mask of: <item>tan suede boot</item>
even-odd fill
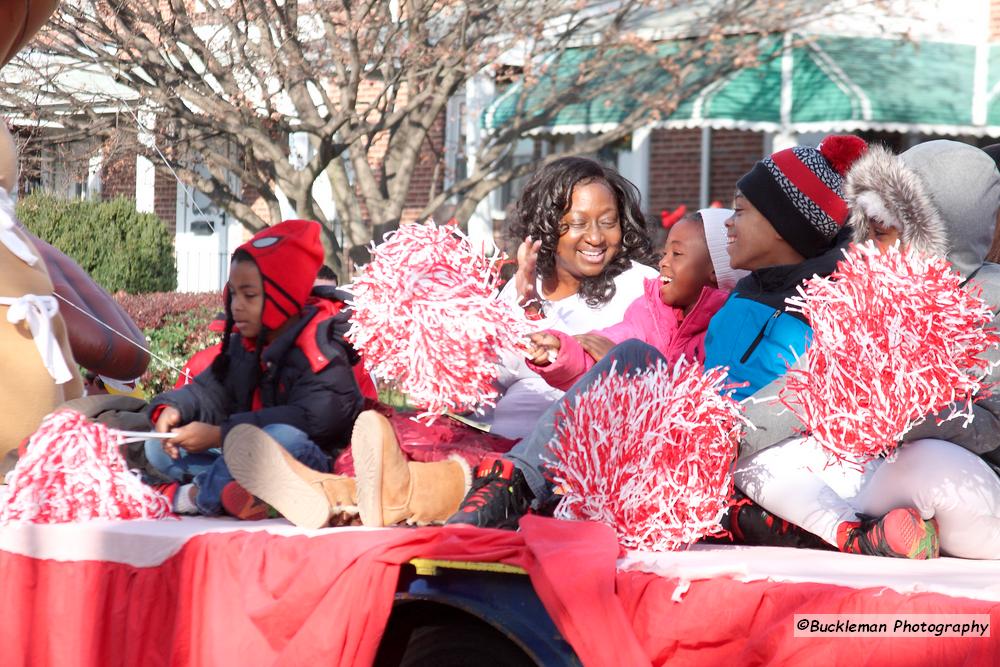
[[[390,423],[384,416],[374,411],[367,411],[358,416],[352,435],[352,447],[357,485],[359,515],[364,526],[388,526],[403,522],[419,524],[442,523],[457,510],[471,483],[471,472],[466,462],[457,456],[438,462],[423,463],[408,461],[400,448]]]
[[[461,503],[471,486],[471,472],[466,462],[457,455],[444,461],[426,463],[408,462],[410,482],[407,497],[401,505],[395,506],[383,505],[383,514],[387,519],[404,520],[408,523],[417,525],[442,524],[459,509]]]
[[[357,514],[357,498],[355,481],[348,477],[319,472],[304,465],[291,456],[281,445],[262,430],[252,425],[242,424],[230,429],[223,446],[223,455],[233,477],[248,491],[270,505],[296,526],[312,529],[324,527],[334,519],[339,523],[349,522],[349,517]]]

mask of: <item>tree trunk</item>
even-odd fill
[[[321,237],[324,245],[324,264],[332,269],[338,275],[338,282],[345,282],[348,275],[344,262],[344,254],[334,232],[327,226],[323,224]]]

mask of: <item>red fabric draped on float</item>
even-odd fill
[[[641,572],[618,572],[617,595],[639,641],[653,665],[886,665],[994,665],[1000,648],[1000,603],[951,597],[935,593],[902,594],[883,588],[856,589],[817,583],[741,582],[724,577],[692,582],[679,604],[671,599],[678,580]],[[793,637],[795,614],[851,614],[860,622],[866,622],[862,614],[990,614],[991,637]]]
[[[191,538],[182,549],[158,566],[146,568],[98,561],[58,562],[0,552],[0,598],[10,612],[0,626],[3,664],[43,666],[82,665],[227,665],[237,661],[242,665],[371,664],[392,603],[400,565],[416,557],[511,563],[527,569],[538,593],[565,636],[590,665],[634,665],[646,662],[613,592],[617,547],[611,530],[600,525],[529,518],[522,533],[494,530],[424,528],[410,530],[336,531],[313,537],[241,532],[205,534]],[[564,567],[572,556],[574,568]]]
[[[884,588],[854,589],[826,584],[742,583],[725,577],[693,582],[680,603],[671,601],[678,580],[645,573],[615,571],[618,549],[611,531],[602,525],[526,517],[521,532],[442,528],[370,530],[336,530],[313,536],[238,531],[197,535],[161,564],[149,568],[102,561],[54,561],[0,551],[0,596],[9,612],[0,626],[3,665],[239,665],[370,664],[390,610],[400,565],[415,557],[504,562],[524,567],[550,615],[586,665],[701,664],[828,664],[835,654],[837,664],[989,664],[1000,646],[995,638],[793,638],[792,618],[795,613],[987,613],[1000,622],[999,603],[929,594],[900,594]]]

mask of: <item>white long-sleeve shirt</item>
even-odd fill
[[[562,396],[563,392],[552,387],[536,373],[530,370],[521,356],[503,355],[498,382],[502,392],[492,413],[475,419],[490,424],[492,433],[514,439],[521,438],[530,433],[538,419],[551,403]],[[590,307],[578,293],[556,301],[545,301],[543,310],[546,317],[532,323],[535,330],[553,329],[572,335],[580,334],[607,327],[621,322],[629,305],[643,294],[643,281],[659,274],[654,268],[634,262],[630,268],[615,278],[616,292],[609,302],[596,308]],[[514,280],[510,280],[500,293],[499,298],[516,304],[519,299]],[[540,280],[536,290],[542,295]]]

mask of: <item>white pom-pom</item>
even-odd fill
[[[129,471],[118,449],[123,437],[101,424],[89,421],[81,413],[64,409],[48,415],[29,440],[25,453],[8,476],[9,493],[0,503],[0,522],[55,523],[75,522],[96,519],[154,519],[169,516],[171,512],[166,498],[141,482],[137,475]]]
[[[983,387],[982,377],[993,367],[982,355],[1000,342],[996,332],[988,326],[994,315],[978,294],[963,288],[963,278],[942,258],[927,258],[890,247],[884,254],[871,242],[852,249],[829,278],[813,278],[799,288],[800,295],[789,299],[790,309],[804,313],[813,327],[813,340],[806,354],[804,369],[790,371],[779,399],[797,415],[811,436],[830,453],[831,458],[856,466],[892,452],[905,433],[928,416],[955,405],[949,418],[972,419],[972,402]]]
[[[746,423],[739,404],[726,395],[725,373],[717,368],[704,373],[700,365],[681,360],[671,369],[661,362],[650,370],[624,375],[610,374],[599,379],[569,407],[552,446],[552,479],[565,493],[556,511],[556,517],[599,521],[614,527],[622,547],[658,551],[677,550],[705,536],[724,532],[718,522],[729,506],[733,483],[731,469]]]
[[[529,324],[507,304],[496,298],[501,256],[484,257],[457,227],[410,223],[387,235],[383,243],[373,248],[371,262],[361,268],[351,287],[354,312],[348,338],[365,356],[367,366],[376,378],[391,382],[424,412],[419,416],[428,420],[449,411],[465,411],[493,405],[498,394],[496,386],[501,352],[523,354],[526,349],[524,338],[530,331]]]

